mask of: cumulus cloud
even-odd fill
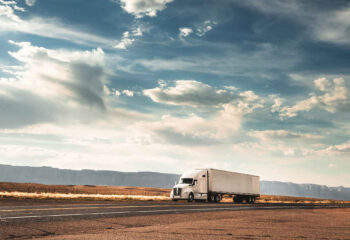
[[[235,99],[239,99],[239,96],[230,91],[217,89],[204,83],[193,80],[177,80],[173,87],[162,84],[161,86],[151,89],[144,90],[144,95],[148,96],[155,102],[168,104],[173,105],[201,106],[217,106],[218,104],[227,103]]]
[[[0,3],[0,20],[5,20],[7,19],[12,22],[16,23],[21,22],[21,19],[16,15],[15,11],[20,9],[16,5],[17,3],[13,1],[9,1],[1,0]]]
[[[263,100],[257,96],[254,92],[250,91],[240,92],[234,90],[224,89],[219,89],[195,80],[175,80],[175,86],[169,86],[162,81],[158,87],[151,89],[143,90],[144,95],[150,97],[155,102],[172,105],[198,107],[204,107],[221,108],[225,104],[230,104],[243,112],[252,112],[254,109],[263,107]]]
[[[189,36],[193,31],[191,28],[182,27],[184,28],[179,28],[179,38],[182,39],[183,39]]]
[[[104,53],[102,49],[97,49],[90,51],[77,51],[55,50],[38,47],[32,45],[28,42],[15,42],[11,41],[11,43],[19,47],[18,51],[8,53],[14,58],[24,64],[15,71],[12,70],[16,80],[14,81],[3,79],[0,83],[0,110],[2,117],[0,121],[0,127],[6,127],[8,128],[31,124],[49,122],[58,122],[76,118],[82,118],[88,120],[92,111],[97,115],[105,111],[105,107],[104,94],[106,90],[104,86],[107,74],[104,68]]]
[[[121,7],[127,12],[134,15],[137,18],[141,18],[145,16],[155,17],[156,16],[158,11],[162,11],[166,8],[166,4],[170,3],[174,0],[120,0]]]
[[[324,78],[319,78],[314,81],[315,86],[321,93],[311,93],[311,97],[307,99],[301,101],[289,107],[285,106],[279,109],[280,115],[282,117],[293,117],[297,116],[299,112],[307,112],[313,109],[323,109],[329,112],[333,113],[337,111],[344,111],[349,109],[348,91],[344,84],[344,78],[334,78],[332,82]]]

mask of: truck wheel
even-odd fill
[[[194,196],[193,193],[190,193],[188,197],[188,202],[192,202],[194,200]]]
[[[172,199],[172,201],[177,202],[177,199]]]
[[[221,198],[219,194],[216,194],[215,197],[215,202],[220,202]]]
[[[215,202],[215,194],[210,194],[209,198],[209,202]]]

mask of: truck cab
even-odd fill
[[[180,200],[186,200],[193,201],[194,199],[199,200],[206,200],[208,197],[208,174],[207,170],[192,170],[194,171],[184,173],[180,178],[178,183],[176,183],[172,190],[170,195],[171,199],[175,201]]]

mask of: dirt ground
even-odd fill
[[[18,225],[14,230],[13,234],[21,233],[24,238],[31,238],[31,236],[25,235],[26,231],[37,229],[39,235],[33,235],[35,238],[40,236],[44,239],[94,239],[98,240],[109,239],[350,239],[350,208],[343,209],[309,209],[269,210],[258,210],[227,212],[222,212],[156,215],[131,217],[108,218],[85,220],[77,220],[49,223],[36,223],[24,224],[18,223]],[[6,224],[0,230],[0,237],[2,231],[6,231]],[[45,224],[45,231],[39,229],[44,227],[43,224]]]
[[[124,225],[140,221],[141,226],[132,227],[122,227],[116,230],[110,229],[106,229],[103,234],[68,236],[55,238],[50,239],[139,239],[230,239],[234,238],[239,239],[260,239],[264,238],[269,239],[350,239],[350,209],[337,209],[327,210],[299,210],[267,211],[253,211],[231,212],[209,213],[173,215],[152,216],[132,219],[128,219],[127,223],[123,218]],[[144,222],[140,219],[150,219]],[[147,224],[147,226],[142,226],[143,224]]]

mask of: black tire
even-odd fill
[[[210,194],[208,201],[211,202],[215,202],[215,194]]]
[[[172,199],[172,201],[177,202],[177,199]]]
[[[215,197],[215,202],[219,203],[221,200],[221,198],[219,194],[216,194]]]
[[[239,196],[234,196],[233,200],[235,204],[236,203],[242,203],[243,202],[243,198]]]
[[[188,197],[188,202],[190,202],[194,201],[194,197],[193,193],[190,193]]]
[[[252,197],[252,204],[254,204],[256,200],[256,197]]]

